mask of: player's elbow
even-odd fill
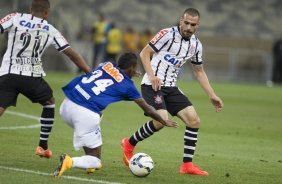
[[[139,55],[141,59],[141,60],[145,58],[144,48],[140,53]]]
[[[151,117],[154,117],[155,113],[155,110],[151,108],[147,108],[149,109],[146,109],[145,114]]]

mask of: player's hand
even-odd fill
[[[156,76],[150,76],[149,79],[151,81],[152,87],[154,91],[157,91],[161,89],[161,80]]]
[[[139,71],[136,71],[133,76],[134,77],[139,77],[143,74]]]
[[[178,126],[179,125],[175,122],[171,120],[165,120],[165,124],[164,125],[168,127],[170,127],[177,128]]]
[[[211,97],[210,99],[212,103],[215,108],[216,113],[217,112],[220,112],[221,111],[223,107],[223,103],[221,99],[215,95],[216,96]]]

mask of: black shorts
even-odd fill
[[[161,90],[157,91],[153,90],[151,85],[141,85],[141,89],[142,95],[146,102],[152,106],[157,110],[164,109],[168,111],[172,116],[176,116],[178,112],[185,108],[189,106],[192,106],[192,104],[189,100],[178,88],[179,87],[161,87]]]
[[[0,107],[6,108],[10,106],[16,106],[17,98],[19,93],[23,94],[25,96],[29,99],[34,103],[45,102],[49,100],[53,97],[53,92],[49,85],[48,84],[43,78],[39,77],[34,77],[26,76],[11,74],[5,74],[7,75],[0,76]]]

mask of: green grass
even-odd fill
[[[179,81],[179,85],[183,92],[190,98],[201,118],[201,126],[196,154],[193,161],[209,172],[210,176],[206,177],[179,174],[179,168],[182,160],[184,124],[178,119],[172,118],[180,124],[178,129],[166,128],[138,145],[135,152],[144,152],[150,155],[156,163],[153,173],[145,178],[137,178],[132,175],[122,163],[120,142],[123,138],[129,136],[149,118],[143,116],[143,112],[132,102],[120,102],[110,105],[104,112],[104,117],[102,121],[103,148],[102,153],[103,169],[91,174],[86,174],[83,170],[75,169],[67,171],[64,175],[88,179],[99,180],[106,182],[134,183],[189,183],[236,184],[281,183],[282,179],[282,86],[275,86],[271,88],[261,85],[214,83],[213,86],[217,93],[223,100],[225,105],[223,111],[219,113],[215,113],[213,108],[200,86],[194,81]],[[55,179],[50,176],[5,169],[2,167],[15,168],[51,174],[58,164],[58,156],[65,152],[73,156],[83,155],[83,151],[75,152],[72,146],[72,130],[60,119],[58,111],[60,104],[64,97],[61,88],[75,75],[59,73],[49,73],[46,79],[53,88],[57,104],[55,124],[49,140],[49,146],[52,150],[54,157],[47,159],[38,158],[33,154],[38,143],[39,128],[11,130],[0,130],[0,183],[6,184],[55,183],[74,183],[78,184],[87,182],[63,178]],[[22,96],[19,96],[17,107],[11,107],[7,110],[33,115],[38,117],[42,111],[40,105],[32,103]],[[28,119],[5,113],[0,119],[0,127],[32,125],[37,124],[35,120]],[[137,86],[141,80],[136,80]]]

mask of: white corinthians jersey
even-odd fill
[[[176,86],[177,77],[181,67],[188,61],[189,61],[193,64],[199,65],[202,64],[202,45],[200,41],[193,34],[190,39],[186,39],[181,36],[179,27],[173,27],[161,30],[149,43],[149,45],[155,52],[151,60],[151,66],[153,70],[155,75],[162,81],[162,86]],[[143,76],[142,84],[151,85],[151,83],[148,77],[147,73]]]
[[[0,29],[1,33],[8,32],[8,44],[6,52],[3,58],[2,63],[0,70],[0,76],[7,74],[13,74],[29,76],[37,77],[41,77],[46,75],[43,70],[42,65],[41,56],[45,49],[52,43],[58,51],[62,51],[70,46],[68,43],[57,29],[56,29],[45,20],[40,18],[35,17],[30,14],[11,13],[13,14],[8,15],[1,20],[0,21]]]

